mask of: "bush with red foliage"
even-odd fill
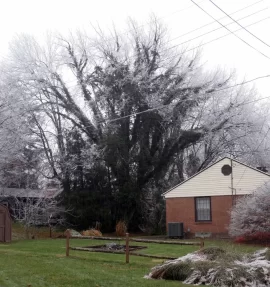
[[[256,232],[252,234],[248,234],[236,237],[235,240],[236,243],[257,243],[270,245],[270,232]]]

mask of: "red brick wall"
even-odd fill
[[[186,198],[170,198],[166,199],[166,221],[168,227],[168,222],[184,222],[184,231],[187,232],[189,227],[190,233],[191,234],[198,232],[209,232],[213,235],[222,234],[228,234],[228,227],[230,220],[230,216],[229,212],[232,206],[232,196],[211,196],[212,222],[195,222],[195,208],[194,197]]]

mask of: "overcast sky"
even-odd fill
[[[125,23],[128,17],[132,17],[141,24],[146,25],[149,21],[149,16],[152,12],[166,24],[173,38],[178,38],[171,42],[176,45],[220,27],[217,22],[191,33],[189,32],[206,24],[213,22],[213,20],[189,0],[169,0],[165,1],[149,0],[124,1],[116,0],[101,0],[97,1],[87,0],[22,0],[1,0],[0,32],[1,36],[0,55],[5,56],[9,43],[16,33],[29,33],[41,38],[47,30],[65,33],[78,28],[91,29],[90,23],[97,24],[105,30],[111,28],[113,23],[119,30],[123,31],[127,28]],[[270,48],[242,29],[236,34],[261,52],[255,51],[232,34],[228,36],[203,46],[203,61],[210,66],[225,66],[228,70],[236,68],[239,76],[244,77],[248,80],[260,76],[270,74],[270,59],[264,56],[260,52],[270,57]],[[217,5],[239,22],[243,26],[252,25],[246,28],[270,46],[270,9],[266,9],[270,4],[270,0],[213,0]],[[222,28],[187,43],[190,49],[197,46],[229,33],[226,29]],[[219,19],[225,15],[208,0],[193,0],[215,18]],[[269,96],[270,78],[256,81],[257,89],[261,96]],[[241,27],[234,23],[227,27],[234,31]],[[225,25],[233,21],[228,18],[219,20]],[[241,9],[243,10],[233,14],[232,13]],[[186,36],[178,37],[184,34]]]

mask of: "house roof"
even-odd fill
[[[62,192],[62,191],[63,190],[54,188],[46,189],[28,189],[16,188],[12,188],[0,187],[0,197],[12,197],[31,198],[54,198]]]
[[[261,173],[269,177],[270,177],[270,174],[264,172],[256,168],[250,166],[235,159],[232,159],[226,156],[224,157],[212,164],[198,172],[192,176],[185,180],[173,187],[166,191],[167,192],[162,193],[162,197],[163,196],[179,186],[184,184],[188,181],[192,179],[198,175],[202,173],[206,170],[210,168],[218,163],[223,160],[226,159],[232,160],[232,161],[242,165],[246,167],[256,171],[256,172]]]

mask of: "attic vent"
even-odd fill
[[[232,172],[232,167],[229,165],[224,165],[221,169],[222,174],[226,176],[230,175]]]

